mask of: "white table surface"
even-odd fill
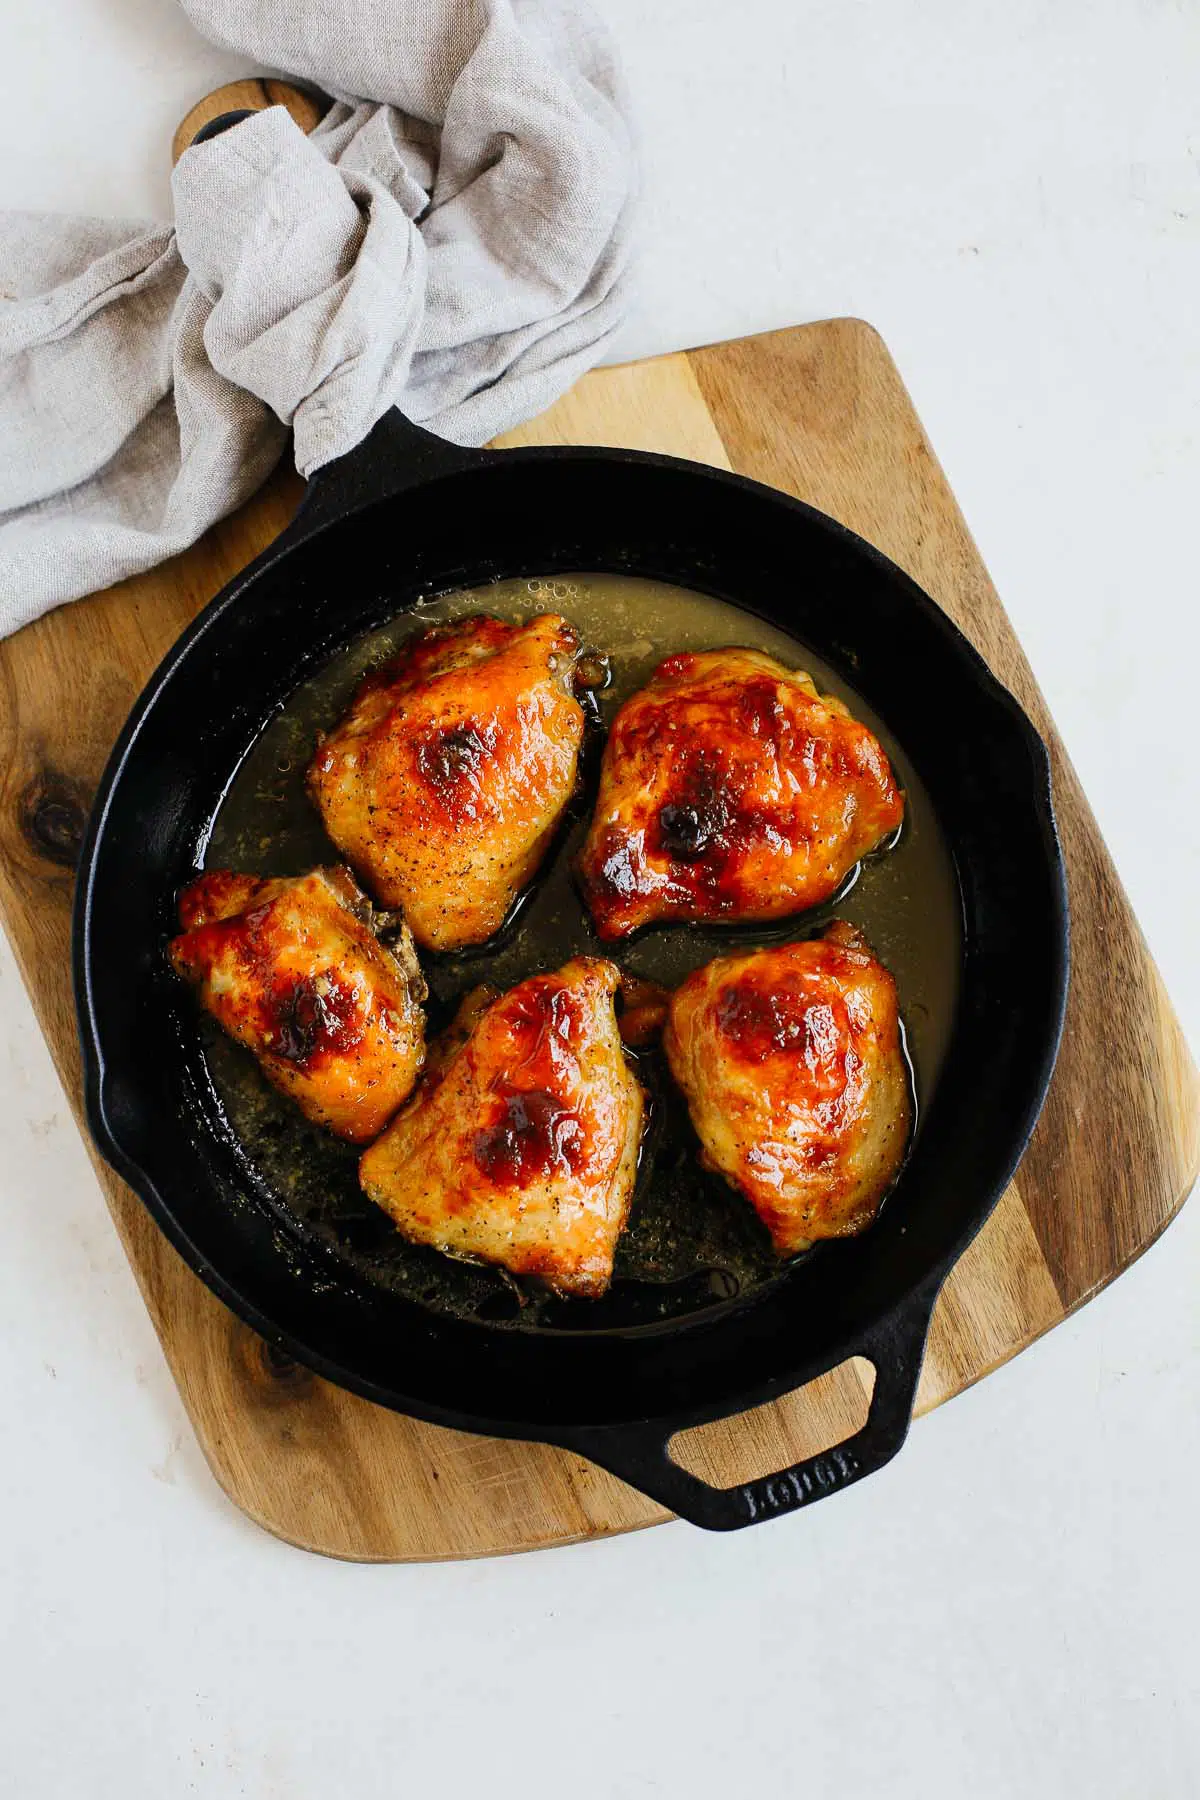
[[[219,1493],[199,1455],[4,944],[0,939],[0,1511],[7,1564],[0,1605],[0,1788],[21,1800],[163,1800],[176,1795],[326,1800],[411,1795],[738,1796],[754,1792],[911,1800],[1193,1799],[1200,1790],[1198,1205],[1115,1287],[1006,1369],[918,1425],[898,1462],[830,1503],[726,1540],[674,1525],[621,1540],[489,1563],[356,1569],[286,1549],[246,1521]],[[1200,427],[1200,12],[1165,0],[1020,0],[982,9],[941,1],[603,0],[621,38],[641,118],[647,192],[643,298],[621,347],[628,357],[844,312],[868,317],[887,338],[1039,675],[1194,1045],[1200,1040],[1196,526]],[[0,206],[163,214],[170,134],[188,105],[243,65],[198,41],[171,0],[0,0],[6,100],[0,112]]]

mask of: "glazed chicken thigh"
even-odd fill
[[[424,1060],[424,1016],[419,1002],[426,994],[410,939],[403,930],[394,950],[384,947],[371,928],[371,905],[347,870],[333,867],[291,879],[266,879],[219,869],[203,874],[183,892],[179,905],[182,933],[168,946],[172,966],[197,989],[202,1004],[232,1037],[254,1053],[268,1079],[312,1120],[351,1142],[365,1142],[377,1135],[411,1091]]]
[[[853,1235],[871,1222],[903,1159],[911,1122],[910,1088],[901,1044],[895,983],[854,927],[839,920],[823,937],[715,960],[688,976],[672,997],[663,1044],[672,1073],[686,1097],[706,1165],[723,1175],[753,1205],[781,1256],[796,1253],[818,1239]]]
[[[669,921],[767,921],[813,907],[828,899],[860,858],[895,832],[903,819],[903,801],[885,752],[875,736],[836,698],[819,695],[807,674],[791,672],[762,652],[735,648],[667,657],[646,686],[624,703],[612,724],[604,754],[597,807],[578,865],[582,886],[602,940],[620,939],[650,923]]]
[[[479,944],[495,933],[539,865],[574,785],[585,716],[571,688],[580,647],[577,635],[563,618],[547,614],[521,626],[480,615],[416,635],[392,662],[365,678],[344,720],[321,742],[308,773],[309,790],[329,834],[382,904],[403,910],[418,945],[441,952]]]
[[[498,998],[485,989],[469,997],[445,1043],[433,1046],[429,1074],[413,1099],[360,1161],[360,1179],[368,1196],[391,1216],[404,1237],[454,1255],[498,1264],[517,1274],[538,1276],[559,1294],[596,1297],[610,1285],[615,1244],[625,1222],[635,1182],[644,1115],[644,1095],[623,1053],[613,1006],[619,971],[608,961],[577,957],[552,974],[534,975]]]

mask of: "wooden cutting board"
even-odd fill
[[[589,443],[672,452],[756,477],[830,512],[894,558],[946,609],[1028,710],[1052,749],[1058,815],[1069,869],[1075,950],[1065,1038],[1045,1112],[1016,1180],[946,1285],[935,1313],[916,1410],[927,1411],[1007,1360],[1109,1282],[1154,1240],[1183,1202],[1200,1160],[1200,1087],[1179,1028],[1044,702],[885,347],[868,325],[841,319],[592,373],[547,413],[503,443]],[[576,1456],[548,1448],[469,1437],[384,1412],[279,1359],[197,1282],[117,1177],[98,1163],[100,1181],[205,1455],[229,1498],[274,1534],[318,1552],[364,1560],[409,1560],[499,1553],[610,1534],[663,1521],[663,1510]],[[65,1086],[78,1110],[79,1072],[68,963],[72,870],[90,797],[118,728],[145,679],[187,621],[289,519],[302,489],[295,475],[282,470],[252,502],[172,563],[43,619],[0,647],[0,911]],[[676,1440],[679,1460],[722,1485],[781,1467],[849,1433],[865,1411],[867,1365],[849,1364],[798,1394]]]

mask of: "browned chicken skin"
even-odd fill
[[[389,665],[365,678],[347,715],[320,745],[309,770],[309,789],[329,834],[383,905],[402,909],[418,944],[443,952],[481,943],[497,930],[537,868],[574,786],[585,717],[571,687],[580,647],[577,635],[562,617],[547,614],[521,626],[480,615],[418,634]]]
[[[626,1219],[635,1181],[644,1116],[644,1096],[623,1054],[612,1002],[620,974],[609,961],[577,957],[554,973],[531,977],[497,999],[485,990],[469,997],[445,1043],[432,1046],[429,1074],[410,1104],[360,1160],[360,1179],[368,1196],[389,1214],[405,1237],[454,1255],[500,1264],[514,1273],[538,1276],[561,1295],[602,1295],[611,1280],[614,1248]]]
[[[403,933],[395,952],[381,945],[370,926],[371,906],[347,870],[333,867],[292,879],[265,879],[218,869],[200,876],[179,897],[181,933],[168,947],[175,970],[197,988],[202,1003],[230,1035],[254,1053],[268,1079],[314,1121],[354,1143],[373,1139],[411,1092],[424,1059],[424,1017],[419,1002],[425,991],[411,943]]]
[[[663,1045],[674,1076],[687,1100],[706,1164],[726,1177],[754,1207],[781,1255],[796,1253],[816,1239],[852,1235],[870,1224],[903,1159],[911,1122],[911,1096],[900,1036],[895,983],[854,927],[839,920],[820,938],[715,960],[688,977],[673,995]]]
[[[621,707],[608,734],[596,811],[578,864],[584,892],[602,939],[616,940],[656,921],[767,921],[810,908],[828,899],[860,858],[899,828],[904,805],[883,747],[837,698],[819,696],[810,678],[757,651],[734,648],[668,657],[648,684]]]

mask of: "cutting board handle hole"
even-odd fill
[[[753,1481],[846,1442],[866,1426],[877,1375],[873,1363],[856,1355],[789,1395],[734,1416],[676,1433],[668,1445],[669,1458],[689,1473],[719,1488]]]

